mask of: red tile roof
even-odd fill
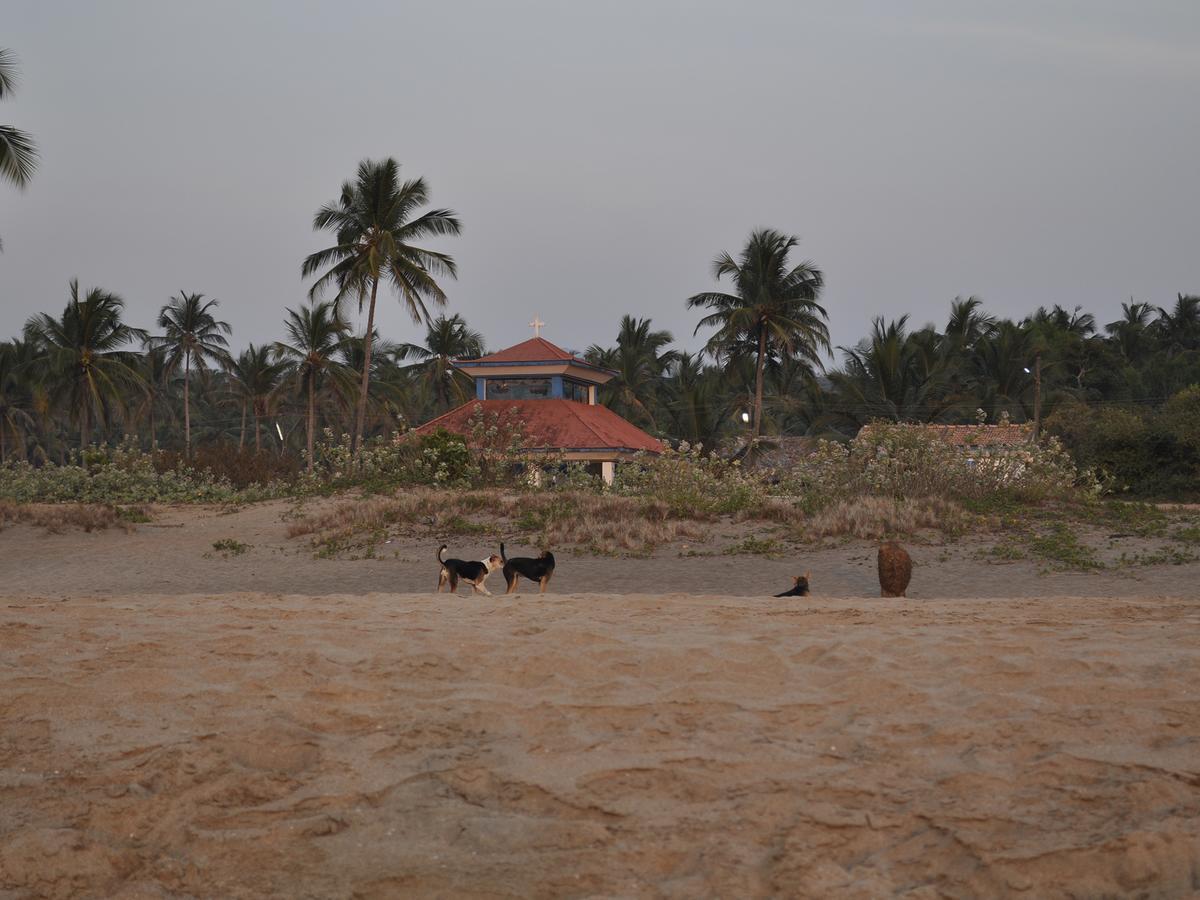
[[[522,423],[525,449],[622,450],[660,452],[664,449],[663,444],[606,407],[562,399],[543,399],[539,400],[472,400],[415,429],[418,434],[429,433],[439,428],[465,435],[469,432],[471,419],[480,409],[485,416],[498,415],[502,420]]]
[[[457,361],[461,363],[498,362],[520,363],[527,362],[573,361],[588,365],[584,360],[574,356],[556,345],[540,337],[534,337],[518,344],[476,359]]]

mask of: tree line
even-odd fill
[[[0,459],[63,460],[73,448],[137,438],[147,449],[174,449],[189,457],[195,444],[221,444],[285,454],[305,449],[311,465],[314,443],[323,429],[351,435],[355,448],[368,437],[385,437],[419,424],[473,397],[473,385],[450,363],[486,352],[484,338],[458,314],[432,313],[448,300],[441,280],[457,277],[453,257],[422,245],[427,238],[458,235],[462,225],[452,210],[430,207],[425,179],[402,180],[395,160],[364,161],[336,198],[315,212],[313,228],[333,235],[331,244],[302,260],[301,275],[314,279],[306,302],[285,310],[281,340],[232,351],[218,300],[183,290],[166,302],[149,330],[125,322],[123,299],[112,291],[70,283],[61,315],[33,315],[20,336],[0,343]],[[908,316],[874,319],[869,334],[854,346],[831,347],[822,297],[825,276],[815,262],[792,260],[798,238],[764,228],[752,233],[741,251],[717,255],[710,275],[717,285],[680,300],[702,313],[695,328],[709,337],[696,354],[674,348],[674,336],[645,318],[622,317],[613,344],[589,346],[585,357],[618,373],[601,391],[601,402],[657,436],[707,445],[765,435],[850,436],[870,420],[959,423],[1031,419],[1037,398],[1036,371],[1045,413],[1070,402],[1149,411],[1200,379],[1200,297],[1180,294],[1171,306],[1126,302],[1118,319],[1102,325],[1081,308],[1041,307],[1020,320],[992,316],[977,296],[952,300],[944,326],[912,327]],[[391,342],[374,325],[381,284],[426,329],[422,344]],[[352,303],[368,314],[362,334],[353,334],[344,314]]]

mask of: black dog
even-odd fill
[[[492,595],[483,584],[487,576],[502,565],[502,558],[494,554],[485,560],[443,559],[448,546],[443,544],[438,551],[437,557],[441,567],[439,574],[437,592],[440,593],[444,585],[449,584],[450,592],[455,592],[460,578],[472,584],[474,592]]]
[[[500,556],[503,563],[503,575],[507,584],[506,595],[516,591],[520,576],[540,583],[540,593],[544,594],[555,568],[555,559],[551,551],[545,551],[537,558],[519,557],[510,559],[505,556],[504,543],[500,544]]]
[[[809,583],[811,572],[805,572],[803,576],[794,576],[794,586],[789,590],[779,594],[774,595],[775,597],[808,596],[810,592]]]

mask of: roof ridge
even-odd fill
[[[572,407],[579,406],[594,407],[601,407],[601,404],[581,404],[576,401],[571,401],[561,397],[561,402],[569,405],[571,414],[582,424],[599,440],[605,440],[605,437],[588,422],[585,417]]]

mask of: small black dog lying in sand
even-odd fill
[[[805,572],[803,576],[794,576],[794,586],[789,590],[773,596],[777,597],[806,596],[810,595],[809,580],[811,576],[811,572]]]
[[[442,544],[436,557],[441,565],[438,582],[437,593],[441,592],[444,585],[449,584],[451,593],[455,592],[460,578],[472,584],[475,592],[491,596],[491,592],[484,586],[484,581],[489,574],[503,565],[502,557],[494,554],[484,560],[443,559],[443,555],[447,549],[447,545]]]
[[[500,544],[500,557],[503,563],[503,573],[507,586],[506,595],[516,591],[520,576],[540,584],[540,593],[544,594],[555,568],[555,559],[551,551],[544,551],[538,558],[518,557],[510,559],[506,557],[504,543]]]

